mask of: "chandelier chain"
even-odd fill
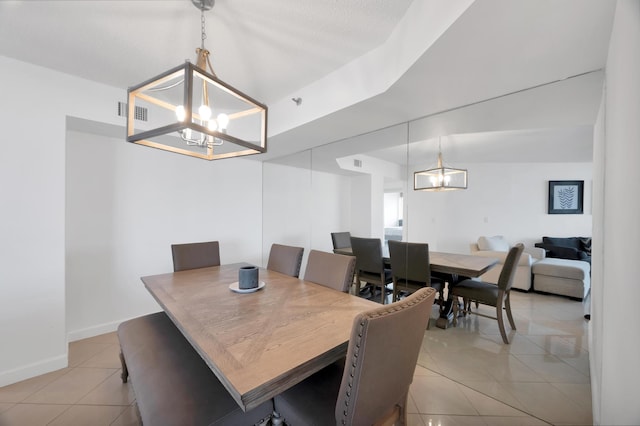
[[[205,12],[204,4],[204,0],[202,0],[201,15],[201,47],[203,50],[205,49],[204,44],[205,39],[207,38],[206,31],[206,25],[204,10]]]

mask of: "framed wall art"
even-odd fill
[[[583,214],[583,203],[584,181],[579,180],[565,181],[549,181],[548,208],[548,214]]]

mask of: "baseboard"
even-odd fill
[[[11,370],[0,372],[0,387],[9,385],[15,383],[37,376],[64,368],[68,367],[68,355],[66,352],[65,354],[47,359]]]
[[[116,331],[118,326],[123,320],[119,320],[113,322],[105,323],[90,327],[78,330],[72,331],[67,333],[67,341],[72,342],[92,337],[99,335]]]

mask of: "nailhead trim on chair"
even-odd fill
[[[424,299],[429,298],[434,290],[432,287],[432,292],[422,292],[421,297],[417,297],[409,300],[404,299],[399,303],[388,305],[384,305],[372,312],[367,312],[363,313],[364,317],[363,319],[371,319],[380,317],[391,314],[416,304]],[[359,327],[358,338],[356,342],[351,366],[351,370],[349,374],[350,379],[347,385],[348,389],[346,392],[345,406],[348,407],[352,389],[354,376],[362,340],[364,325],[364,321],[360,321]],[[344,425],[347,423],[344,417],[340,422]],[[347,411],[345,409],[342,416],[347,417]]]

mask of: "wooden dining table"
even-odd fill
[[[447,274],[451,277],[448,285],[454,285],[459,279],[468,277],[472,278],[481,276],[496,265],[500,260],[496,258],[490,258],[478,256],[443,252],[429,251],[429,260],[431,271]],[[452,317],[452,300],[448,299],[445,306],[436,322],[436,326],[443,329],[447,327]],[[346,255],[353,255],[351,248],[334,249],[335,253]],[[389,261],[388,253],[383,253],[383,259],[387,265]]]
[[[248,264],[238,263],[143,277],[142,282],[244,411],[250,410],[346,355],[347,348],[354,318],[358,313],[381,306],[374,302],[316,284],[264,269],[259,269],[259,281],[265,285],[253,293],[236,293],[229,288],[237,282],[239,268]]]

